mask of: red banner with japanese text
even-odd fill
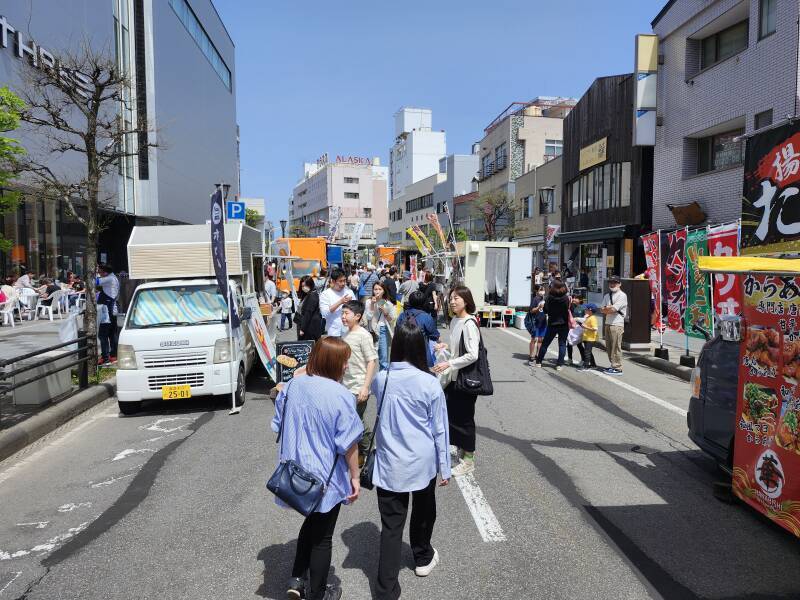
[[[733,491],[740,498],[800,538],[800,386],[800,278],[789,276],[745,275],[743,279],[743,340],[741,344],[733,462]]]
[[[647,268],[647,275],[650,285],[651,299],[654,299],[654,306],[651,318],[651,324],[659,328],[661,327],[661,297],[660,290],[661,268],[660,245],[660,232],[656,232],[642,236],[643,245]]]
[[[683,332],[686,306],[686,271],[685,248],[687,233],[684,228],[667,234],[666,261],[664,268],[664,277],[663,282],[665,299],[667,306],[667,323],[669,328],[678,332]]]
[[[741,315],[742,303],[741,279],[738,275],[718,273],[713,275],[713,302],[716,315]],[[708,248],[711,256],[724,256],[729,257],[738,255],[738,244],[739,226],[737,222],[710,228],[708,234]]]

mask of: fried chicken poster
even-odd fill
[[[687,233],[684,228],[667,234],[666,262],[664,268],[664,295],[667,306],[668,328],[678,332],[683,332],[686,306],[686,275],[685,248]]]
[[[800,378],[800,278],[784,276],[746,275],[742,277],[744,292],[744,331],[740,354],[739,377],[734,448],[733,490],[741,499],[800,538],[800,388],[797,383]]]

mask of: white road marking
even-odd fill
[[[684,417],[687,415],[687,411],[669,402],[659,398],[634,386],[622,381],[615,377],[607,375],[599,371],[589,370],[588,372],[600,377],[607,381],[612,383],[664,408]],[[526,342],[531,340],[511,331],[506,328],[501,328],[501,330],[514,337]],[[551,350],[547,353],[556,355],[558,354]]]
[[[42,521],[40,522],[18,523],[15,525],[18,527],[29,527],[33,526],[37,529],[42,529],[46,527],[49,523],[49,521]]]
[[[105,486],[111,485],[115,483],[120,480],[136,475],[136,473],[129,473],[121,476],[113,477],[103,481],[95,483],[90,482],[92,488],[96,489]]]
[[[459,487],[484,542],[496,542],[507,541],[501,526],[472,473],[464,476],[454,478]]]
[[[181,424],[176,427],[165,427],[161,425],[164,423],[168,423],[178,421],[193,421],[196,419],[189,417],[170,417],[166,418],[162,418],[158,419],[152,423],[138,427],[141,430],[152,431],[164,433],[172,433],[183,430],[185,423]]]
[[[1,594],[24,572],[15,572],[14,576],[5,584],[1,590],[0,588],[0,594]]]
[[[88,521],[74,527],[68,529],[66,533],[52,537],[43,544],[39,544],[28,550],[19,550],[12,552],[6,552],[0,549],[0,561],[23,557],[35,553],[51,552],[56,546],[56,545],[73,537],[85,529],[90,522]]]
[[[93,504],[90,502],[83,502],[78,504],[74,503],[70,503],[60,506],[57,510],[61,513],[71,512],[77,509],[82,508],[90,508]]]
[[[118,453],[112,460],[113,461],[123,460],[127,457],[132,455],[145,453],[150,452],[155,452],[155,450],[147,448],[141,449],[126,449]]]

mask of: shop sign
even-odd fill
[[[4,49],[8,48],[10,38],[13,37],[13,55],[20,60],[28,60],[31,66],[40,69],[47,69],[58,68],[61,78],[69,82],[78,94],[88,99],[92,91],[91,80],[82,73],[61,68],[52,53],[37,44],[32,40],[25,40],[21,31],[12,27],[4,16],[0,15],[0,46]]]
[[[741,217],[741,255],[797,253],[800,249],[800,153],[800,122],[795,122],[755,135],[747,140],[744,171],[744,185]]]
[[[800,538],[800,388],[797,383],[800,372],[800,277],[785,276],[747,275],[743,277],[744,299],[743,313],[745,329],[740,355],[733,470],[733,491],[741,499]]]
[[[737,315],[741,314],[742,301],[740,276],[728,273],[718,273],[714,275],[713,294],[713,305],[717,315]],[[735,222],[710,228],[708,234],[708,247],[710,255],[720,257],[738,255],[738,246],[739,224]]]
[[[607,137],[605,137],[600,140],[581,149],[579,157],[579,170],[581,171],[606,161],[607,153]]]
[[[372,166],[372,160],[368,158],[361,157],[355,156],[347,156],[337,155],[336,160],[336,164],[347,164],[359,166]]]

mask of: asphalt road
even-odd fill
[[[409,568],[400,573],[403,597],[420,599],[557,598],[583,599],[800,598],[798,541],[742,505],[721,503],[711,495],[712,483],[720,478],[715,466],[688,441],[684,416],[689,395],[687,382],[631,363],[622,377],[523,366],[528,344],[523,331],[483,330],[495,381],[495,396],[479,399],[476,477],[439,489],[435,542],[442,564],[426,579],[417,579]],[[163,598],[224,599],[283,598],[301,517],[276,507],[263,484],[275,465],[276,448],[268,424],[273,410],[260,372],[250,376],[248,401],[240,415],[230,417],[224,407],[199,398],[179,405],[156,403],[136,417],[120,417],[112,401],[105,402],[0,466],[0,599],[42,600]],[[369,599],[378,559],[379,518],[374,492],[366,492],[354,506],[343,508],[334,539],[332,582],[341,582],[347,599]],[[411,553],[406,541],[405,560],[411,566]],[[596,351],[600,365],[608,362]]]

